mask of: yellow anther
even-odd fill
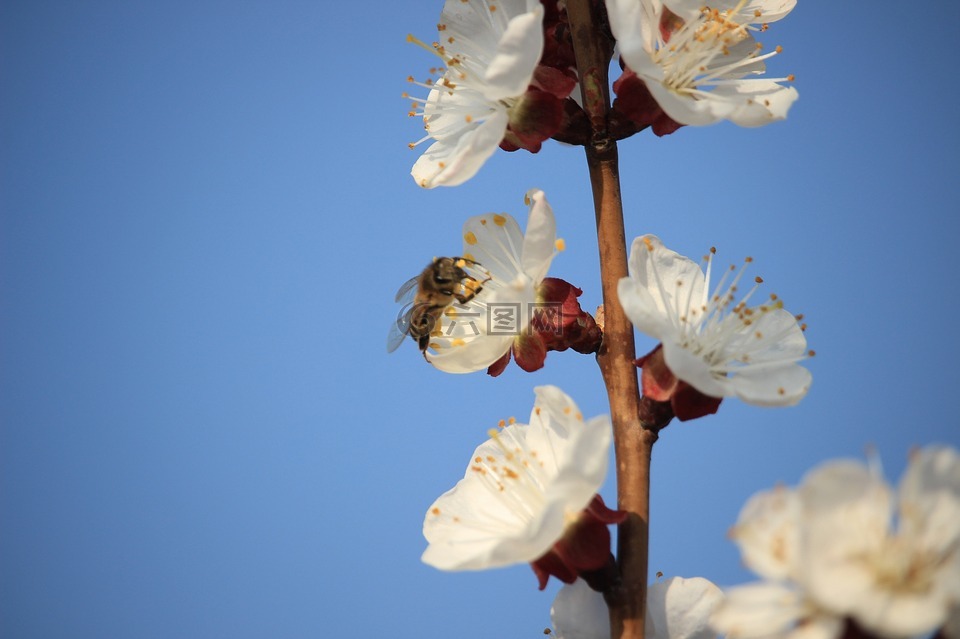
[[[506,224],[506,217],[502,215],[498,214],[493,214],[493,220],[496,225],[502,227]]]
[[[467,244],[471,245],[475,245],[477,243],[477,239],[475,235],[472,231],[468,231],[468,232],[464,234],[464,240]]]
[[[555,242],[555,247],[557,251],[561,251],[561,252],[565,250],[566,246],[565,240],[561,238],[557,238]]]

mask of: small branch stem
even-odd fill
[[[602,2],[587,0],[567,0],[567,11],[579,74],[583,107],[592,126],[592,138],[585,148],[595,206],[605,319],[603,343],[597,357],[609,398],[614,434],[619,509],[630,513],[618,530],[618,553],[619,581],[604,593],[610,612],[612,639],[643,639],[648,569],[650,464],[652,447],[657,438],[656,430],[644,427],[640,419],[640,401],[633,328],[620,305],[616,291],[619,280],[627,275],[627,254],[620,187],[617,146],[608,129],[610,105],[608,71],[613,45],[609,36]]]

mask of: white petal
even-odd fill
[[[528,191],[527,196],[530,201],[530,208],[525,233],[523,237],[522,260],[522,270],[536,285],[543,280],[547,273],[552,260],[556,252],[556,224],[554,214],[543,192],[538,189]]]
[[[729,343],[725,355],[731,359],[739,359],[745,361],[747,365],[778,362],[791,363],[806,356],[807,350],[807,342],[803,331],[794,315],[781,308],[767,311],[754,316],[753,323],[746,327],[736,316],[729,316],[724,320],[737,328],[733,329],[740,334],[740,339]]]
[[[555,500],[565,503],[569,513],[575,514],[587,506],[603,484],[607,474],[612,433],[612,426],[608,416],[599,416],[586,421],[571,398],[555,386],[542,386],[535,388],[537,399],[530,421],[531,426],[541,425],[543,432],[549,435],[549,440],[538,444],[537,449],[548,448],[558,452],[553,457],[557,465],[553,483],[547,492]],[[531,432],[531,442],[535,441],[536,431]],[[549,460],[545,460],[545,470],[549,471]]]
[[[686,579],[675,577],[650,586],[648,590],[648,611],[654,626],[656,639],[713,639],[717,634],[709,626],[710,617],[724,598],[722,591],[710,581],[698,577]]]
[[[711,624],[714,629],[732,639],[757,639],[767,637],[782,637],[802,618],[806,611],[806,606],[798,593],[781,584],[763,582],[733,588],[726,590],[726,598],[712,615]]]
[[[627,277],[622,279],[618,282],[617,291],[618,299],[626,315],[637,330],[657,340],[661,340],[672,334],[673,323],[666,315],[645,285],[634,278]]]
[[[456,487],[439,498],[431,507],[424,520],[423,533],[429,544],[421,558],[423,562],[442,570],[454,571],[486,569],[533,561],[546,553],[562,534],[564,527],[563,509],[560,505],[550,504],[538,512],[536,519],[521,521],[508,509],[500,507],[503,502],[490,500],[490,492],[472,482],[462,480]]]
[[[658,36],[658,27],[660,11],[660,0],[606,0],[606,5],[610,27],[616,40],[618,49],[629,65],[629,59],[641,56],[647,56],[655,50]]]
[[[851,613],[860,625],[880,636],[892,639],[929,635],[944,625],[948,617],[949,605],[940,598],[927,593],[891,592],[887,590],[878,590],[863,598]]]
[[[592,590],[583,580],[579,579],[572,584],[563,586],[557,594],[551,607],[551,619],[555,638],[560,639],[610,639],[609,615],[608,610],[601,594]]]
[[[730,535],[740,548],[744,564],[758,574],[766,578],[776,580],[795,577],[800,563],[800,529],[801,503],[795,491],[782,487],[777,487],[772,490],[760,492],[752,496],[743,507]]]
[[[482,339],[480,336],[464,339],[463,345],[454,345],[451,340],[436,337],[433,341],[443,346],[436,352],[426,352],[426,358],[435,368],[448,373],[459,374],[475,372],[486,369],[508,352],[514,341],[515,336],[493,336],[482,334]],[[486,317],[479,321],[486,322]]]
[[[417,184],[425,188],[433,188],[437,186],[456,186],[471,178],[498,147],[506,131],[508,121],[507,110],[503,109],[491,115],[480,123],[465,128],[460,135],[448,137],[433,143],[414,164],[411,173]]]
[[[636,286],[624,285],[620,298],[625,311],[636,327],[647,326],[654,328],[666,323],[678,326],[684,321],[690,321],[688,310],[699,308],[705,301],[705,278],[699,266],[691,260],[665,247],[658,237],[651,235],[637,237],[632,243],[628,266],[630,277]],[[647,295],[640,293],[640,289],[646,289]],[[618,292],[622,291],[618,282]]]
[[[430,349],[425,354],[426,359],[437,368],[449,373],[467,373],[485,369],[509,351],[517,336],[529,322],[529,314],[525,311],[535,300],[535,292],[531,284],[514,286],[512,281],[505,285],[494,280],[485,284],[480,294],[465,306],[455,306],[455,315],[442,314],[439,335],[430,336]],[[512,321],[507,325],[500,325],[495,313],[504,309],[510,310]]]
[[[902,533],[911,537],[919,545],[929,551],[940,553],[960,546],[960,457],[955,450],[944,447],[930,447],[917,452],[911,459],[899,487],[900,524]],[[955,578],[960,581],[960,573]]]
[[[741,24],[754,24],[774,22],[786,16],[796,5],[796,0],[748,0],[742,4],[737,0],[712,0],[709,4],[709,8],[721,11],[738,10],[735,16],[727,16],[732,20]],[[702,0],[663,0],[664,4],[673,12],[686,19],[698,16],[703,5]]]
[[[511,283],[522,271],[521,259],[524,241],[524,236],[517,222],[512,216],[505,214],[486,214],[469,218],[463,226],[463,256],[476,261],[501,284]]]
[[[862,600],[871,598],[875,584],[875,575],[869,563],[863,559],[881,553],[887,536],[892,512],[890,491],[884,482],[859,462],[839,460],[826,463],[807,474],[798,490],[804,514],[803,558],[800,580],[805,586],[810,597],[823,607],[838,614],[847,614],[859,606]]]
[[[780,85],[773,81],[758,79],[754,80],[743,80],[719,86],[709,93],[714,100],[725,99],[737,105],[734,111],[726,117],[736,124],[746,127],[758,127],[786,118],[790,107],[798,98],[798,92],[794,87]]]
[[[807,369],[797,364],[790,363],[776,366],[744,366],[729,378],[729,387],[742,401],[759,406],[789,406],[798,403],[807,393],[812,382],[812,375]]]
[[[488,67],[484,78],[487,86],[483,93],[490,99],[497,100],[523,95],[529,86],[535,68],[542,54],[544,44],[542,23],[544,13],[542,5],[538,4],[533,11],[519,15],[511,19],[498,44],[496,52]]]
[[[686,92],[679,93],[665,86],[662,82],[662,78],[648,73],[643,74],[647,86],[651,94],[664,112],[678,123],[696,126],[704,126],[716,123],[731,116],[740,106],[740,102],[735,102],[722,94],[714,95],[716,90],[702,94],[699,99]]]
[[[699,355],[694,354],[672,339],[665,339],[663,343],[664,360],[672,373],[704,394],[713,397],[724,397],[732,394],[731,379],[714,375],[706,361]]]

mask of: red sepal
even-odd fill
[[[519,103],[511,110],[509,123],[505,135],[499,146],[505,151],[514,151],[522,148],[533,153],[539,152],[543,141],[550,138],[561,129],[565,117],[563,100],[552,93],[538,88],[531,85]]]
[[[487,374],[492,377],[498,376],[505,370],[511,359],[511,350],[507,351],[504,355],[489,366],[487,370]]]
[[[542,338],[537,333],[528,333],[528,334],[517,336],[512,347],[513,356],[518,366],[526,372],[533,372],[543,367],[545,361],[547,350],[546,346]]]
[[[599,570],[605,566],[610,555],[610,534],[608,525],[621,523],[626,520],[628,512],[608,509],[599,495],[595,495],[593,499],[580,515],[577,521],[569,526],[550,551],[530,564],[538,578],[540,590],[544,589],[551,575],[566,583],[573,583],[581,571],[589,572]]]
[[[625,67],[621,75],[612,85],[616,96],[612,110],[624,115],[641,127],[650,126],[657,136],[664,136],[674,132],[683,126],[672,119],[664,112],[649,91],[645,83],[629,68]]]
[[[596,353],[599,349],[602,338],[602,332],[591,315],[583,310],[577,300],[583,291],[560,278],[545,278],[538,289],[538,295],[545,304],[544,309],[555,309],[560,312],[544,313],[544,325],[537,327],[547,346],[547,350],[563,351],[569,348],[584,354]]]
[[[663,356],[662,344],[659,344],[654,350],[636,361],[636,365],[642,369],[641,376],[642,393],[644,397],[657,402],[669,402],[674,416],[681,421],[686,421],[716,413],[723,399],[704,394],[686,382],[677,378],[668,367]]]

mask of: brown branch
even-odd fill
[[[633,329],[619,302],[616,291],[618,281],[627,275],[627,258],[616,141],[610,135],[607,122],[610,110],[608,70],[614,44],[609,36],[602,2],[591,0],[567,0],[567,10],[580,80],[583,106],[592,127],[591,142],[585,146],[595,206],[605,320],[603,342],[597,358],[608,394],[614,431],[619,509],[627,511],[630,516],[618,529],[618,549],[619,583],[604,593],[610,612],[612,639],[643,639],[648,564],[650,459],[652,447],[657,438],[656,430],[645,428],[639,417],[640,402]]]

